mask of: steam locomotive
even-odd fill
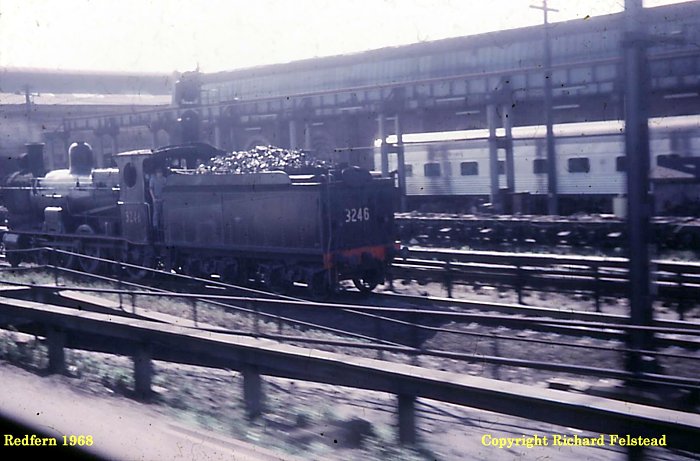
[[[114,157],[118,168],[94,169],[91,149],[86,143],[74,143],[69,150],[69,169],[43,173],[42,151],[31,150],[26,155],[21,170],[11,175],[2,189],[8,228],[2,239],[10,263],[15,266],[24,260],[54,257],[58,264],[93,273],[106,269],[100,258],[120,261],[128,276],[138,278],[145,276],[149,267],[199,276],[215,274],[233,283],[260,282],[273,289],[283,290],[298,282],[306,284],[314,295],[327,295],[343,280],[353,280],[358,289],[368,292],[384,281],[386,269],[394,254],[394,215],[395,189],[393,181],[356,167],[332,168],[300,174],[278,171],[244,174],[196,174],[197,165],[223,152],[202,142],[120,153]],[[155,202],[148,186],[149,178],[159,169],[166,172],[162,194]],[[31,252],[15,251],[40,247],[63,249],[79,255],[53,251]],[[161,211],[154,218],[154,205]]]

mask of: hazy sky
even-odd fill
[[[166,72],[192,70],[199,64],[200,70],[208,72],[331,55],[537,24],[542,22],[542,12],[528,7],[542,0],[222,0],[196,1],[170,0],[0,0],[0,67],[21,67],[151,72]],[[550,15],[552,22],[622,11],[625,0],[549,0],[550,6],[561,10]],[[645,0],[645,6],[674,3],[679,0]]]

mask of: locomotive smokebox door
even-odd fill
[[[151,207],[146,189],[146,179],[144,173],[144,161],[152,155],[150,151],[141,150],[123,153],[116,156],[116,161],[120,171],[120,199],[119,204],[123,237],[132,243],[147,243],[149,238],[151,225]]]

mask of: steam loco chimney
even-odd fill
[[[189,109],[184,111],[178,120],[178,132],[180,140],[183,144],[198,142],[200,139],[200,117],[196,110]]]
[[[68,154],[69,158],[69,170],[72,175],[89,175],[94,167],[94,158],[92,149],[90,145],[83,141],[78,141],[71,144]]]
[[[43,158],[44,143],[29,143],[25,144],[26,152],[19,156],[19,170],[21,174],[30,174],[36,177],[42,177],[45,173]]]

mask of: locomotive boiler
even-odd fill
[[[25,249],[35,246],[46,245],[72,250],[85,250],[92,247],[93,242],[84,242],[79,236],[70,240],[69,235],[115,234],[117,226],[118,176],[118,169],[94,169],[92,151],[89,145],[79,142],[70,146],[69,153],[69,169],[55,170],[42,175],[43,165],[40,152],[30,151],[25,159],[22,169],[11,176],[3,188],[3,200],[8,212],[7,216],[9,231],[2,236],[5,249],[11,250]],[[88,270],[95,267],[91,260],[74,261],[72,257],[61,258],[62,263]],[[15,266],[28,256],[10,250],[7,255],[8,261]]]

